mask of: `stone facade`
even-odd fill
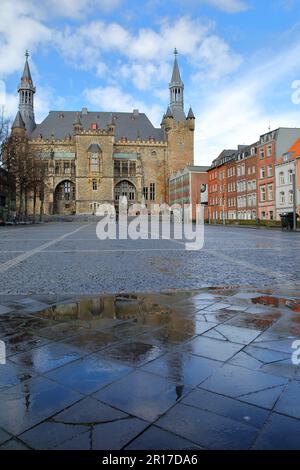
[[[129,204],[145,202],[148,207],[153,203],[159,204],[169,201],[169,176],[187,165],[192,165],[194,160],[194,140],[195,118],[190,108],[187,118],[184,112],[183,91],[183,84],[181,80],[176,55],[176,51],[172,79],[170,85],[170,104],[159,129],[155,128],[145,115],[136,110],[131,113],[116,113],[90,112],[84,107],[81,112],[51,111],[45,120],[39,125],[28,123],[28,115],[34,118],[33,105],[33,95],[35,91],[30,74],[27,54],[24,72],[19,86],[20,100],[19,110],[11,132],[26,135],[30,145],[39,156],[47,161],[47,171],[44,210],[45,214],[94,214],[101,203],[118,204],[119,197],[126,195]],[[30,87],[30,101],[26,103],[26,114],[24,110],[24,90]],[[29,204],[29,213],[33,206]]]

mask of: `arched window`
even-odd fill
[[[115,190],[115,201],[119,201],[121,197],[126,196],[128,201],[132,202],[136,200],[136,190],[133,184],[128,181],[122,181],[116,185]]]
[[[99,157],[97,153],[93,153],[91,154],[90,163],[90,168],[91,172],[98,172],[99,170]]]

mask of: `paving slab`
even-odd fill
[[[224,362],[230,359],[244,347],[242,344],[236,344],[228,342],[221,341],[216,339],[208,338],[203,336],[199,336],[194,339],[186,344],[183,348],[184,351],[197,355]]]
[[[257,439],[253,447],[256,450],[300,450],[300,421],[289,417],[273,413],[269,421]]]
[[[132,368],[124,364],[109,361],[96,353],[68,364],[53,371],[46,374],[46,376],[55,381],[83,394],[90,394],[115,381],[132,371]]]
[[[16,436],[35,425],[82,398],[82,395],[42,377],[37,377],[15,386],[0,392],[0,406],[1,426],[10,433]]]
[[[272,409],[287,384],[288,380],[283,377],[279,377],[261,372],[249,370],[232,365],[226,364],[223,368],[217,369],[213,375],[201,384],[201,388],[226,396],[238,399],[245,402],[268,409]]]
[[[123,411],[150,422],[154,421],[171,407],[191,389],[182,384],[174,384],[170,379],[157,376],[141,370],[137,370],[127,376],[97,392],[94,397]]]
[[[212,412],[221,416],[223,416],[254,427],[258,429],[261,429],[269,415],[268,411],[258,407],[249,404],[243,403],[237,400],[205,390],[198,389],[193,391],[183,398],[182,403],[193,407]]]
[[[252,427],[228,418],[217,415],[213,413],[179,403],[156,422],[156,425],[187,439],[202,447],[209,449],[223,449],[232,450],[247,449],[251,446],[257,435],[258,431]]]
[[[190,386],[196,386],[202,382],[211,375],[217,368],[221,366],[221,363],[213,360],[184,353],[180,351],[166,354],[142,367],[145,371],[159,375],[163,377],[170,377],[174,383],[183,384]]]
[[[193,450],[198,451],[202,448],[193,443],[174,434],[153,425],[151,426],[126,447],[125,446],[125,450],[165,450],[163,451],[170,450]]]

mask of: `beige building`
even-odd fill
[[[184,85],[181,79],[176,50],[171,81],[169,85],[170,95],[170,102],[160,128],[155,128],[145,114],[135,110],[131,112],[90,112],[86,107],[79,111],[51,111],[42,123],[36,125],[34,114],[34,95],[36,91],[30,72],[27,52],[24,70],[19,87],[19,109],[12,128],[12,134],[25,135],[34,151],[47,162],[47,175],[44,208],[45,214],[93,214],[102,203],[118,204],[119,197],[126,194],[129,204],[141,202],[143,195],[147,204],[169,202],[169,176],[187,165],[194,165],[194,140],[195,118],[191,108],[186,116],[184,110]]]

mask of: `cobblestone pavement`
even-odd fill
[[[0,449],[168,449],[300,449],[300,367],[292,363],[293,345],[300,336],[299,234],[238,228],[206,227],[204,249],[198,252],[185,252],[181,243],[166,240],[152,241],[98,241],[95,234],[95,224],[61,223],[26,227],[0,228],[0,352],[5,345],[6,361],[0,356]],[[102,294],[117,291],[118,295]]]
[[[9,295],[0,297],[0,339],[6,347],[6,364],[0,365],[0,449],[144,449],[148,450],[213,449],[300,449],[300,367],[292,362],[293,344],[300,336],[300,294],[292,288],[251,289],[204,289],[156,294],[101,296],[61,296],[59,304],[57,295]]]
[[[158,291],[162,289],[186,289],[213,286],[249,286],[292,285],[300,280],[300,233],[285,233],[275,230],[257,230],[245,228],[205,226],[205,247],[199,251],[185,251],[182,242],[166,240],[116,240],[99,241],[96,236],[96,224],[73,223],[52,223],[34,226],[0,227],[0,294],[20,294],[44,293],[59,294],[133,292]]]

